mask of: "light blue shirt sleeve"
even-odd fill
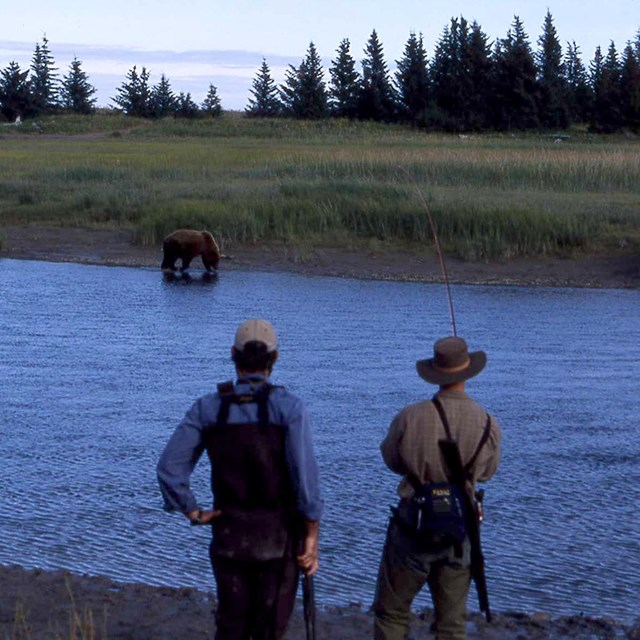
[[[161,455],[157,468],[157,476],[164,503],[164,509],[168,511],[178,511],[187,513],[198,508],[198,503],[190,487],[190,477],[204,450],[202,435],[201,407],[202,398],[194,403],[174,432]]]
[[[318,466],[314,454],[310,420],[306,406],[299,398],[288,394],[287,403],[283,402],[283,416],[286,427],[285,452],[292,482],[297,499],[297,509],[307,520],[316,521],[320,519],[323,509],[323,500],[321,495]]]

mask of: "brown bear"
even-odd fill
[[[181,272],[185,272],[194,257],[200,255],[204,266],[207,271],[217,270],[220,254],[216,241],[211,233],[205,230],[201,231],[189,229],[179,229],[163,239],[163,251],[164,255],[161,267],[162,271],[169,270],[173,272],[176,268],[175,264],[177,259],[181,259]]]

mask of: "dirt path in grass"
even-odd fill
[[[420,255],[395,251],[384,252],[360,251],[332,248],[306,250],[290,246],[260,245],[224,248],[230,257],[221,259],[219,270],[249,270],[280,271],[312,275],[405,281],[441,282],[439,263],[430,248]],[[451,281],[455,283],[606,288],[640,288],[640,255],[586,257],[574,259],[543,258],[514,260],[506,262],[470,263],[447,256],[447,267]],[[0,257],[23,259],[141,267],[159,267],[162,255],[160,246],[146,247],[134,244],[132,231],[124,229],[63,228],[40,226],[7,226],[0,229],[4,237]],[[202,268],[197,259],[192,266],[193,273]]]

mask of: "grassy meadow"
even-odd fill
[[[0,226],[39,223],[64,226],[117,226],[133,228],[140,244],[156,244],[168,233],[180,227],[208,228],[223,247],[260,241],[310,247],[326,245],[356,248],[422,250],[433,245],[425,208],[432,213],[444,250],[468,260],[506,259],[518,256],[567,255],[640,251],[640,139],[593,136],[577,131],[561,142],[546,134],[484,134],[464,136],[426,133],[394,125],[337,121],[255,120],[230,112],[215,120],[136,120],[110,112],[89,116],[59,116],[0,129]]]

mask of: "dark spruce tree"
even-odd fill
[[[222,113],[222,106],[220,98],[217,91],[217,87],[210,83],[207,94],[201,106],[202,113],[213,118],[220,116]]]
[[[96,98],[94,96],[96,89],[90,83],[87,75],[82,69],[82,62],[75,56],[69,67],[69,72],[63,77],[59,93],[59,102],[61,107],[66,110],[74,113],[87,115],[93,113],[95,109]]]
[[[538,127],[536,69],[533,55],[529,41],[520,18],[516,15],[505,39],[498,40],[494,49],[494,73],[492,103],[492,114],[495,129],[506,130],[524,130]]]
[[[451,19],[449,26],[445,27],[435,49],[434,58],[430,69],[432,84],[432,90],[435,107],[434,116],[434,124],[444,129],[464,131],[481,129],[488,126],[489,99],[492,95],[492,70],[491,47],[488,38],[476,21],[470,26],[463,16]]]
[[[33,114],[28,78],[29,70],[22,71],[18,63],[12,60],[7,67],[0,72],[0,111],[6,120],[14,122],[19,118],[23,119]]]
[[[467,101],[471,93],[470,79],[467,66],[468,50],[468,25],[464,19],[451,18],[449,26],[445,27],[436,45],[433,61],[430,70],[432,81],[434,102],[436,109],[436,126],[449,130],[461,130],[465,128]]]
[[[175,95],[172,90],[170,82],[163,73],[159,81],[151,90],[149,102],[149,115],[156,118],[161,118],[174,115],[177,104]]]
[[[135,65],[127,72],[126,79],[117,90],[117,95],[112,100],[122,111],[128,115],[140,117],[149,117],[153,114],[151,106],[151,90],[149,84],[149,73],[144,66],[139,75]]]
[[[323,71],[321,61],[313,42],[311,42],[306,55],[298,68],[290,64],[285,76],[285,81],[280,90],[280,95],[283,106],[283,114],[304,119],[319,119],[328,116],[328,99],[326,87],[323,78]]]
[[[362,81],[358,104],[358,115],[359,119],[387,122],[393,121],[395,114],[395,96],[388,69],[384,56],[383,48],[374,29],[365,48],[365,58],[361,61],[362,71]]]
[[[55,73],[57,70],[54,65],[54,59],[50,51],[47,38],[43,37],[42,44],[36,44],[31,64],[31,74],[29,80],[33,109],[36,114],[48,114],[54,112],[58,104],[58,95],[59,83]]]
[[[620,84],[621,74],[621,68],[615,43],[611,41],[606,58],[598,64],[599,72],[594,68],[594,103],[592,117],[592,129],[599,132],[610,133],[621,129],[624,125],[621,104],[621,88]]]
[[[193,119],[199,116],[199,109],[197,105],[193,100],[189,92],[186,93],[180,92],[176,100],[176,105],[174,113],[174,118],[187,119]]]
[[[429,105],[430,95],[428,63],[422,35],[417,36],[414,32],[411,32],[404,49],[403,57],[397,61],[396,84],[396,90],[398,98],[399,114],[402,119],[411,123],[414,127],[420,125],[425,126],[427,122],[427,113]]]
[[[567,90],[567,108],[570,121],[576,123],[584,123],[589,122],[590,118],[593,96],[587,71],[582,61],[580,50],[577,44],[573,41],[567,45],[564,61],[564,71]]]
[[[280,115],[282,107],[277,86],[271,76],[269,66],[263,57],[262,65],[253,81],[252,88],[250,92],[252,96],[249,100],[247,107],[245,109],[245,115],[249,117],[274,117]]]
[[[595,111],[596,99],[597,94],[600,89],[604,62],[604,58],[600,45],[598,45],[595,50],[593,59],[590,61],[588,75],[592,97],[589,112],[589,121],[590,129],[595,130],[596,128],[596,115]]]
[[[623,52],[620,75],[620,87],[622,118],[625,127],[635,132],[640,132],[640,61],[636,56],[632,43],[628,43]]]
[[[600,46],[597,46],[594,53],[594,56],[589,65],[589,80],[595,92],[596,85],[601,81],[604,63],[604,57]]]
[[[482,30],[479,24],[474,21],[471,26],[466,54],[466,65],[468,70],[470,91],[467,100],[467,106],[465,122],[465,128],[472,130],[480,130],[490,126],[490,116],[489,112],[490,98],[492,94],[492,57],[491,52],[492,46],[487,35]]]
[[[329,72],[330,76],[329,87],[329,109],[332,116],[337,117],[356,118],[358,109],[358,98],[360,90],[360,77],[356,69],[356,62],[350,52],[350,43],[349,39],[343,39],[336,51],[337,56],[332,62]]]
[[[551,13],[548,9],[543,24],[543,30],[538,40],[538,50],[535,57],[537,65],[538,97],[538,116],[542,127],[548,129],[565,129],[569,124],[569,116],[567,90],[561,43],[559,42]]]

